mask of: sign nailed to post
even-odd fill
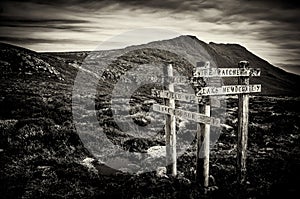
[[[203,97],[199,96],[198,97],[194,94],[182,93],[171,92],[167,90],[161,90],[153,89],[152,88],[151,93],[153,97],[158,97],[168,99],[172,99],[180,101],[195,103],[201,102],[202,98]],[[210,102],[212,106],[216,107],[220,107],[220,101],[215,98],[211,98]]]
[[[261,85],[259,84],[255,84],[253,85],[232,85],[217,87],[205,87],[201,88],[199,92],[195,95],[199,96],[218,95],[234,94],[249,93],[254,93],[261,92]]]
[[[203,98],[195,96],[195,94],[180,93],[172,92],[165,90],[160,90],[152,89],[152,96],[155,97],[159,97],[164,98],[173,99],[181,101],[190,102],[197,102],[201,100]]]
[[[203,96],[219,95],[238,94],[239,103],[238,104],[238,131],[237,135],[238,141],[237,148],[237,164],[238,180],[242,185],[246,179],[246,159],[248,132],[249,93],[254,93],[261,92],[261,85],[257,84],[249,85],[249,76],[260,76],[261,71],[257,68],[248,68],[250,62],[244,61],[240,61],[238,65],[239,68],[209,68],[209,62],[206,63],[205,67],[199,67],[194,70],[194,78],[203,77],[208,78],[213,77],[239,77],[239,85],[231,85],[216,87],[212,86],[208,87],[202,87],[195,82],[192,82],[191,79],[183,77],[173,77],[173,71],[171,63],[167,66],[164,78],[164,82],[167,83],[167,90],[152,90],[152,96],[157,97],[164,98],[165,105],[153,104],[153,109],[154,111],[166,114],[166,123],[165,127],[166,137],[166,155],[167,165],[172,164],[172,173],[175,177],[177,174],[176,145],[176,118],[181,118],[197,122],[197,180],[202,181],[205,188],[209,186],[209,161],[210,139],[210,125],[215,126],[220,126],[220,119],[216,118],[210,116],[211,107],[213,100],[210,100],[210,104],[202,105],[199,103]],[[181,84],[183,83],[193,83],[198,90],[197,94],[179,93],[174,92],[174,84]],[[175,108],[175,100],[190,102],[195,102],[197,104],[197,113]],[[201,148],[203,148],[203,159],[200,155]],[[203,168],[203,172],[201,172],[202,166]],[[213,82],[212,78],[209,80]]]
[[[167,106],[157,104],[153,104],[153,110],[162,113],[167,114],[174,115],[177,117],[184,119],[192,120],[193,121],[198,122],[215,126],[220,126],[220,119],[206,116],[206,115],[198,113],[192,112],[187,111],[179,109],[173,109]]]
[[[196,70],[194,74],[194,77],[230,77],[247,76],[260,76],[261,70],[258,68],[217,68],[196,68]]]

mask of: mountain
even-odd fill
[[[250,67],[257,68],[261,68],[261,77],[250,78],[250,83],[257,83],[262,84],[262,95],[299,95],[298,87],[300,82],[300,76],[289,73],[279,68],[274,66],[250,52],[245,48],[236,44],[227,44],[205,43],[192,36],[181,36],[170,40],[157,41],[142,45],[128,47],[124,49],[120,49],[116,50],[120,55],[135,50],[147,49],[148,48],[170,51],[175,54],[181,59],[186,59],[190,68],[186,68],[186,72],[191,71],[196,62],[203,61],[213,61],[216,67],[237,67],[238,62],[242,60],[246,60],[250,62]],[[75,74],[74,66],[80,65],[89,52],[44,53],[38,53],[22,48],[2,43],[0,45],[1,49],[0,60],[1,73],[2,77],[7,76],[24,76],[28,77],[32,76],[43,77],[53,79],[63,80],[65,75],[67,76],[66,81],[69,82]],[[237,78],[223,78],[224,85],[233,84],[237,84]],[[149,63],[156,60],[159,55],[155,58],[149,55],[149,59],[140,60],[139,64]],[[185,63],[175,63],[176,67],[181,68],[187,67]],[[139,56],[133,56],[132,61],[139,59]],[[148,56],[146,51],[142,56]],[[92,54],[97,54],[97,52],[92,52]],[[152,53],[148,50],[150,55]]]
[[[300,86],[299,76],[285,71],[284,70],[274,66],[250,52],[245,48],[239,45],[227,44],[221,44],[209,43],[209,46],[213,49],[212,53],[216,58],[218,65],[224,67],[236,67],[239,60],[246,60],[250,62],[250,67],[257,68],[261,68],[261,76],[258,78],[253,78],[253,82],[250,78],[251,83],[258,83],[262,84],[262,94],[267,95],[299,95],[299,89],[296,89]],[[226,79],[224,83],[227,83]],[[230,80],[227,81],[230,83]]]
[[[249,83],[262,83],[262,95],[250,100],[249,129],[249,158],[247,163],[250,183],[245,188],[245,198],[253,198],[277,195],[278,192],[293,194],[297,187],[295,177],[299,171],[299,126],[298,122],[299,108],[299,76],[288,73],[259,58],[240,45],[205,43],[192,36],[181,36],[170,40],[156,41],[146,44],[108,51],[40,53],[0,42],[0,195],[4,198],[143,198],[200,198],[204,190],[194,180],[195,157],[196,151],[195,142],[187,144],[191,146],[178,160],[180,175],[176,177],[162,175],[157,176],[155,172],[144,173],[148,168],[165,161],[152,161],[148,151],[152,147],[161,148],[165,145],[163,125],[164,117],[160,114],[148,113],[153,101],[162,102],[150,95],[150,89],[157,85],[148,84],[134,90],[129,103],[129,107],[124,106],[122,95],[116,100],[117,110],[128,110],[129,114],[117,123],[111,104],[114,87],[127,72],[136,67],[138,76],[145,77],[155,75],[155,70],[171,62],[179,73],[191,77],[193,69],[197,62],[210,61],[211,65],[216,67],[236,67],[239,61],[248,59],[251,67],[262,69],[261,77],[252,77]],[[212,164],[211,172],[219,189],[211,194],[211,198],[232,198],[237,195],[235,183],[235,152],[237,121],[237,99],[229,98],[227,103],[224,124],[220,132],[219,142],[211,152]],[[115,159],[114,165],[119,167],[131,165],[131,169],[137,169],[140,174],[133,175],[126,173],[126,168],[112,168],[97,160],[113,155],[116,151],[104,145],[94,145],[93,141],[99,139],[93,128],[95,123],[102,128],[107,138],[116,146],[134,154],[134,160],[129,164],[127,158]],[[78,72],[88,75],[83,79],[87,86],[96,77],[97,88],[95,103],[81,103],[86,97],[93,96],[89,89],[83,88],[81,95],[72,94]],[[143,127],[152,124],[152,128],[137,135],[130,132],[123,132],[122,128],[131,127],[127,124]],[[79,134],[78,127],[82,127],[90,141],[87,148]],[[193,131],[184,121],[179,121],[176,127],[185,126],[189,133]],[[224,85],[236,83],[236,78],[224,78]],[[142,167],[137,163],[145,158]],[[96,114],[96,123],[90,122]],[[99,154],[91,153],[91,149],[97,150]],[[79,124],[75,126],[75,118]]]
[[[289,64],[277,63],[276,65],[282,68],[288,72],[296,74],[298,74],[299,76],[300,72],[300,65],[296,64]]]
[[[300,95],[298,87],[300,82],[300,78],[299,76],[285,71],[271,64],[252,53],[242,46],[235,44],[217,44],[212,42],[208,44],[199,40],[193,36],[181,36],[173,39],[160,41],[155,41],[144,45],[134,46],[116,50],[121,54],[127,53],[134,50],[146,49],[149,48],[170,51],[175,54],[181,59],[185,59],[190,67],[194,67],[198,61],[210,61],[214,62],[215,67],[237,67],[238,62],[242,60],[246,60],[250,62],[250,67],[255,68],[261,68],[261,77],[254,77],[250,79],[250,83],[257,83],[262,84],[262,95]],[[71,61],[79,58],[73,55],[77,53],[59,53],[49,54]],[[237,84],[237,78],[223,78],[223,83],[226,85],[233,84]],[[186,64],[174,62],[176,68],[186,68]],[[148,60],[139,60],[141,64],[152,62]],[[139,59],[139,56],[133,56],[131,61]],[[147,56],[147,53],[143,53],[143,57]],[[80,55],[79,60],[81,61],[83,57]],[[157,58],[148,58],[153,61]],[[187,68],[186,72],[191,70],[191,68]],[[97,54],[97,52],[93,52],[93,54]]]
[[[258,78],[251,78],[249,83],[257,83],[262,84],[262,95],[299,95],[299,91],[300,76],[287,72],[279,68],[274,66],[250,52],[247,49],[240,45],[234,44],[217,44],[212,42],[207,44],[199,40],[193,36],[183,36],[165,41],[152,42],[143,46],[153,48],[163,46],[167,47],[164,49],[174,49],[174,51],[185,58],[190,57],[189,61],[192,61],[192,65],[199,61],[212,61],[215,63],[215,67],[237,67],[238,61],[247,60],[252,68],[261,68],[261,76]],[[237,78],[223,78],[224,83],[225,85],[232,84],[237,84]]]

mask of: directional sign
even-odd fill
[[[196,70],[194,73],[194,77],[229,77],[246,76],[260,76],[261,70],[258,68],[250,68],[246,69],[242,68],[205,68],[201,67],[203,68],[196,68]]]
[[[198,97],[194,94],[179,93],[169,92],[171,91],[162,90],[152,89],[152,96],[154,97],[158,97],[170,99],[174,99],[179,101],[183,101],[187,102],[196,103],[200,101],[201,101],[202,97]],[[210,105],[214,107],[220,107],[220,100],[216,98],[211,97],[210,100]]]
[[[261,92],[261,85],[259,84],[256,84],[252,85],[231,85],[219,87],[205,87],[201,88],[199,92],[195,95],[197,96],[201,96],[216,95],[236,94],[245,93],[254,93]]]
[[[202,123],[209,124],[215,126],[220,126],[220,119],[211,117],[198,113],[197,113],[186,111],[179,109],[173,109],[167,106],[157,104],[153,104],[153,109],[154,111],[166,114],[174,115],[179,118],[190,120]]]
[[[155,97],[159,97],[164,98],[173,99],[181,101],[190,102],[197,102],[202,99],[194,94],[190,94],[182,93],[171,92],[166,90],[160,90],[152,89],[152,96]]]

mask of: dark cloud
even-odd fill
[[[252,7],[252,8],[247,6],[246,8],[242,8],[230,10],[225,10],[226,16],[237,16],[234,18],[230,18],[229,22],[232,21],[247,21],[255,23],[255,21],[262,20],[271,22],[275,23],[278,22],[290,24],[294,26],[300,27],[299,26],[300,18],[298,17],[299,15],[300,9],[288,10],[284,10],[276,8],[262,7]]]
[[[27,44],[44,43],[50,43],[57,42],[61,44],[75,43],[79,43],[83,41],[81,41],[70,39],[43,39],[37,38],[21,37],[23,38],[12,37],[6,36],[8,37],[2,36],[0,36],[0,41],[2,41],[8,43],[13,43],[11,44],[18,43]]]
[[[211,8],[226,9],[229,4],[235,5],[239,3],[245,7],[243,8],[250,9],[252,8],[246,5],[252,5],[254,4],[263,8],[269,8],[292,9],[296,9],[300,8],[300,2],[296,1],[280,0],[263,0],[265,1],[257,0],[244,0],[230,1],[218,0],[214,1],[204,0],[188,0],[184,1],[180,0],[67,0],[69,1],[61,0],[50,0],[46,1],[34,0],[27,0],[26,2],[44,5],[59,6],[78,6],[88,8],[102,8],[106,6],[117,4],[122,4],[122,6],[134,6],[146,8],[163,9],[190,11],[188,10],[194,11],[198,9],[207,9]],[[25,2],[21,0],[2,0],[2,3]]]
[[[224,1],[219,0],[215,1],[203,0],[188,0],[184,1],[180,0],[67,0],[69,1],[61,0],[50,0],[46,1],[34,0],[28,0],[25,2],[30,2],[38,4],[51,5],[57,6],[64,5],[78,5],[83,7],[96,6],[96,5],[101,6],[116,4],[116,3],[124,5],[135,6],[148,7],[153,8],[176,9],[193,10],[196,8],[213,8],[217,7],[222,8],[222,4],[230,4],[230,1]],[[238,0],[239,3],[248,5],[250,4],[254,4],[258,5],[262,7],[267,7],[274,8],[274,7],[282,9],[296,9],[300,8],[300,1],[282,0]],[[2,0],[2,2],[24,2],[21,0]],[[236,3],[235,1],[232,2]]]
[[[29,0],[25,2],[29,2],[39,4],[57,6],[80,6],[86,8],[103,8],[101,7],[117,4],[121,4],[124,6],[134,6],[147,8],[164,9],[185,9],[183,10],[189,9],[193,10],[197,7],[199,8],[202,3],[207,1],[205,0],[189,0],[185,1],[175,0],[145,0],[147,1],[141,0],[71,0],[67,1],[61,0],[45,1],[33,0]],[[208,8],[215,7],[215,4],[207,3],[202,5],[204,9],[205,8]],[[24,2],[21,0],[1,0],[4,2]]]
[[[167,12],[169,17],[173,17],[180,22],[181,18],[176,15],[181,13],[186,16],[191,16],[200,22],[208,22],[220,25],[228,25],[236,28],[221,29],[211,28],[215,33],[222,34],[222,32],[237,35],[250,35],[255,34],[256,40],[273,44],[277,46],[276,48],[282,50],[289,50],[291,57],[299,57],[300,49],[299,41],[300,25],[300,2],[296,1],[280,0],[230,0],[232,1],[218,0],[213,1],[205,0],[138,0],[71,0],[67,1],[59,0],[46,1],[30,0],[25,2],[21,0],[2,0],[0,4],[1,9],[0,14],[0,24],[2,36],[0,39],[13,42],[13,37],[14,33],[8,38],[5,34],[11,30],[10,28],[25,28],[33,28],[32,32],[36,30],[45,29],[52,29],[76,31],[77,32],[92,31],[94,27],[89,26],[91,21],[85,18],[83,19],[72,18],[72,14],[83,13],[100,14],[99,20],[101,23],[101,10],[111,9],[112,16],[115,10],[125,8],[131,10],[141,9],[152,14]],[[24,42],[18,34],[14,41],[33,44],[35,42],[40,43],[49,42],[46,37],[44,40],[34,39],[30,32],[24,33]],[[19,4],[26,4],[30,5],[23,11],[13,7]],[[39,8],[43,8],[44,12],[37,13]],[[63,16],[64,12],[69,13],[69,17]],[[234,23],[244,24],[240,26],[233,26]],[[68,40],[57,40],[57,42],[68,42]]]
[[[14,18],[10,17],[3,17],[2,19],[1,17],[0,25],[6,25],[10,23],[18,23],[25,24],[23,23],[39,24],[43,23],[50,24],[68,24],[81,23],[85,23],[89,21],[84,20],[66,19],[24,19],[19,17]]]
[[[276,7],[284,9],[296,9],[300,8],[300,3],[299,1],[285,0],[253,0],[241,0],[251,3],[255,3],[261,5],[265,7],[267,5],[271,7]]]
[[[3,17],[0,21],[0,27],[10,27],[37,28],[57,29],[84,32],[89,31],[88,27],[82,28],[81,24],[88,23],[88,21],[84,20],[64,19],[25,19],[18,17]]]
[[[219,3],[215,3],[207,0],[188,0],[184,1],[178,0],[123,0],[73,0],[65,1],[61,0],[45,1],[33,0],[29,0],[25,2],[39,5],[58,6],[79,10],[84,9],[88,9],[91,11],[102,9],[108,6],[113,5],[120,5],[123,7],[137,9],[141,8],[156,9],[160,10],[163,9],[176,12],[195,11],[199,11],[202,9],[207,9],[219,7]],[[23,0],[2,0],[2,5],[5,5],[7,3],[23,3]]]

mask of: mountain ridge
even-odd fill
[[[149,168],[156,168],[166,159],[162,156],[154,160],[147,151],[153,147],[165,146],[164,115],[150,111],[152,103],[163,104],[163,99],[151,96],[151,89],[156,85],[146,84],[136,89],[123,87],[126,92],[119,92],[113,97],[115,85],[119,84],[120,77],[133,69],[158,69],[171,61],[178,72],[190,77],[197,61],[211,61],[212,66],[236,66],[239,60],[250,59],[250,66],[263,68],[262,77],[250,79],[250,84],[262,81],[265,95],[277,94],[284,95],[291,93],[295,95],[299,77],[295,77],[274,68],[266,62],[248,53],[238,46],[228,47],[214,45],[214,48],[194,37],[183,36],[171,40],[159,41],[112,51],[106,51],[58,53],[40,53],[9,45],[0,48],[0,166],[0,194],[5,198],[89,198],[161,198],[199,198],[207,191],[195,181],[196,155],[197,151],[196,142],[181,142],[180,136],[195,138],[196,122],[191,125],[181,119],[176,122],[178,148],[189,146],[182,156],[178,157],[178,169],[181,173],[177,177],[157,175],[157,170],[149,173]],[[249,138],[247,162],[247,174],[249,182],[245,188],[245,198],[255,197],[272,198],[280,193],[286,196],[294,194],[298,184],[299,162],[299,99],[299,95],[290,97],[256,96],[249,99]],[[211,116],[225,119],[224,125],[217,130],[220,135],[218,143],[211,148],[211,173],[216,180],[212,185],[219,188],[206,195],[210,198],[235,198],[241,191],[236,185],[235,154],[238,124],[237,98],[230,97],[219,101],[226,101],[226,106],[212,107]],[[101,69],[96,81],[96,92],[95,96],[87,87],[76,87],[78,70],[88,76],[81,81],[89,86],[93,77],[88,72],[96,72]],[[132,154],[132,160],[120,155],[114,146]],[[232,78],[224,79],[224,84],[235,83]],[[113,143],[113,149],[103,141],[107,139]],[[130,100],[123,100],[128,92]],[[140,79],[134,82],[144,83],[144,79]],[[75,88],[84,92],[76,94]],[[50,73],[53,67],[58,73]],[[113,160],[110,165],[106,159]],[[292,84],[296,85],[292,88],[288,88]],[[138,172],[130,174],[130,170]],[[275,89],[272,83],[279,88]],[[149,124],[153,125],[143,129]]]
[[[246,60],[250,62],[250,67],[262,69],[261,77],[251,78],[250,83],[258,83],[262,84],[262,95],[298,95],[300,94],[297,88],[300,83],[300,76],[295,74],[290,73],[279,68],[262,59],[239,44],[219,44],[212,42],[206,43],[191,35],[183,35],[178,37],[166,40],[155,41],[144,44],[131,46],[121,49],[116,49],[106,52],[119,52],[122,54],[136,49],[149,48],[162,48],[165,50],[171,50],[179,56],[186,58],[194,67],[197,61],[212,61],[214,67],[237,67],[238,62],[242,60]],[[52,62],[56,67],[52,68],[50,65],[49,73],[56,75],[57,73],[50,69],[56,68],[57,71],[62,71],[57,67],[62,68],[55,62],[59,62],[62,65],[66,65],[75,64],[80,65],[90,53],[96,53],[97,51],[54,52],[46,52],[40,53],[22,47],[16,46],[10,44],[0,43],[1,50],[6,49],[21,51],[28,54],[35,55],[40,59]],[[223,83],[226,85],[233,84],[237,84],[237,78],[223,78]],[[1,65],[3,65],[3,57],[6,53],[2,53],[0,56]],[[62,76],[57,78],[63,78],[63,74]]]

